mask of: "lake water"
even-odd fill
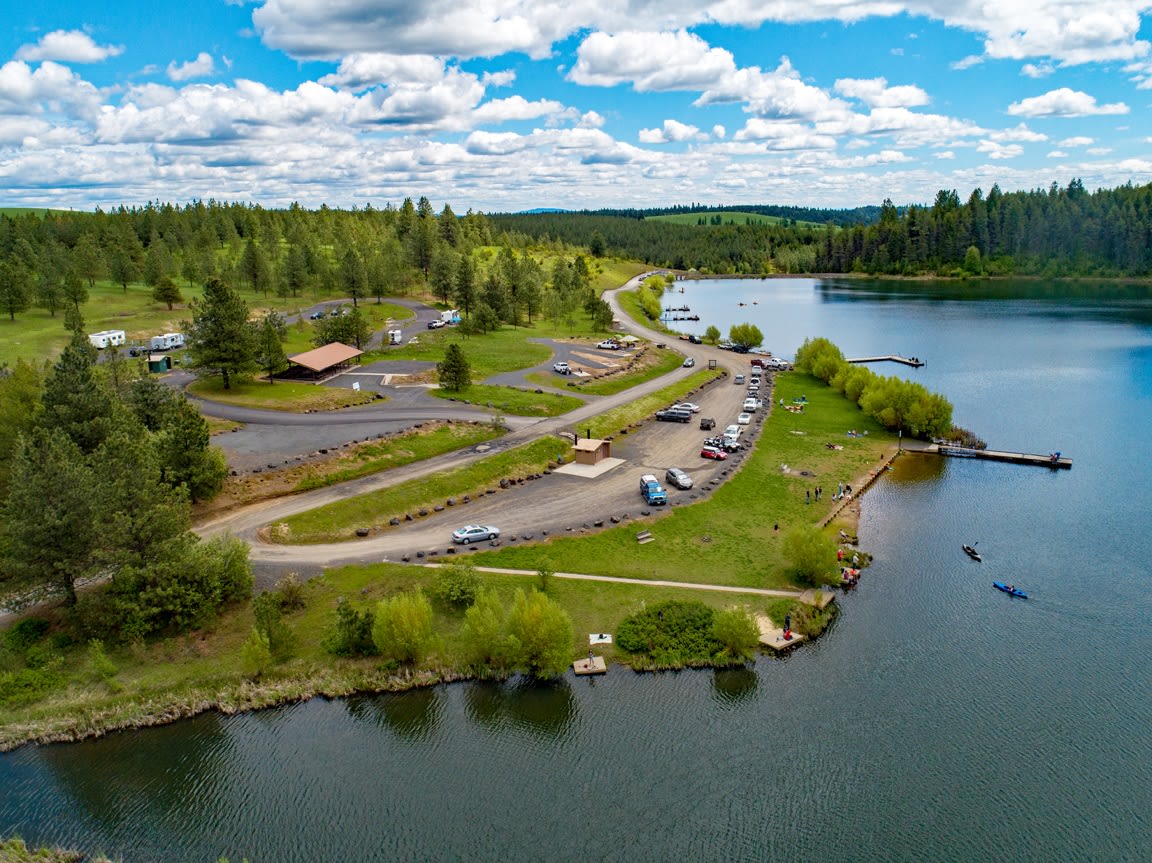
[[[703,316],[692,328],[754,321],[774,353],[790,357],[806,335],[827,335],[850,356],[899,353],[925,358],[926,368],[873,367],[920,381],[954,401],[956,421],[977,431],[994,447],[1071,456],[1072,471],[907,455],[867,496],[859,536],[876,558],[830,633],[785,659],[763,658],[745,671],[637,675],[617,668],[595,683],[571,678],[546,688],[463,684],[403,695],[313,702],[231,718],[212,716],[76,745],[29,748],[0,757],[0,830],[38,842],[106,851],[127,861],[310,861],[345,860],[1148,861],[1152,856],[1152,637],[1148,589],[1152,465],[1144,449],[1152,427],[1152,302],[1144,289],[1109,288],[1098,295],[1074,286],[819,282],[798,280],[692,282],[666,300]],[[1022,585],[1031,599],[1015,601],[990,587],[994,578]],[[976,540],[985,563],[968,561],[959,544]]]

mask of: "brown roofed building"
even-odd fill
[[[610,441],[606,440],[586,438],[577,440],[574,444],[574,455],[576,464],[595,465],[604,460],[611,457],[611,446]]]
[[[311,373],[312,377],[318,377],[327,372],[350,364],[364,353],[361,350],[341,343],[335,342],[313,350],[288,357],[289,363]]]

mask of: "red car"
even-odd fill
[[[727,453],[723,450],[713,446],[706,445],[701,448],[700,455],[703,458],[718,460],[727,460]]]

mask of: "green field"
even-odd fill
[[[649,221],[659,221],[685,225],[700,225],[700,219],[704,220],[703,227],[713,226],[712,221],[716,216],[720,217],[722,225],[743,225],[747,224],[766,225],[786,225],[793,224],[800,227],[824,227],[818,223],[803,221],[795,221],[781,217],[753,213],[734,211],[710,211],[706,212],[674,214],[645,217]]]

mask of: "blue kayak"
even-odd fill
[[[1012,596],[1027,599],[1027,594],[1014,586],[999,582],[993,582],[994,587],[1001,591],[1005,592]]]

